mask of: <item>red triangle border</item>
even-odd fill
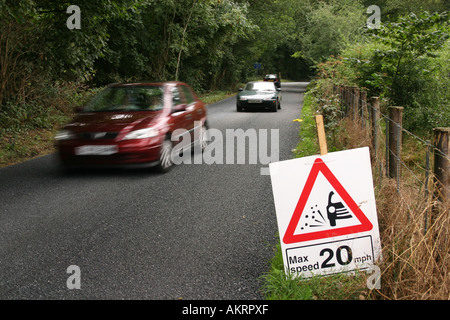
[[[289,244],[301,242],[328,238],[350,234],[369,231],[373,228],[373,225],[331,171],[326,165],[321,158],[317,158],[313,165],[291,219],[283,238],[284,244]],[[336,191],[361,224],[326,230],[318,231],[302,234],[294,234],[298,224],[319,172],[321,172]]]

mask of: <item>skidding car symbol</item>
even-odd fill
[[[346,208],[342,202],[340,202],[332,203],[331,199],[334,194],[334,190],[329,193],[328,200],[328,204],[326,208],[327,212],[327,216],[331,226],[336,226],[336,220],[339,219],[347,219],[352,217],[352,216]]]

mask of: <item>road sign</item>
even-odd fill
[[[274,163],[270,163],[270,170],[282,251],[286,271],[308,277],[314,274],[327,274],[353,271],[357,269],[364,270],[377,262],[381,255],[379,234],[369,152],[368,147],[326,154],[322,156],[314,156]]]
[[[259,70],[261,69],[261,63],[254,63],[254,69]]]
[[[304,187],[301,195],[283,239],[286,244],[304,241],[325,238],[371,230],[373,226],[352,198],[329,169],[322,159],[316,158]],[[317,192],[314,200],[310,200],[311,192],[317,181],[319,173],[322,173],[324,178],[329,182],[330,187],[325,186],[320,189],[316,187]],[[328,192],[328,202],[326,206],[326,214],[321,212],[317,205],[327,199],[324,196],[324,191]],[[337,220],[346,219],[352,220],[352,224],[345,223],[343,226],[337,226]],[[302,219],[301,228],[302,232],[298,234],[293,234]],[[306,207],[308,200],[310,204],[310,208]],[[333,198],[339,198],[339,200],[333,200]]]

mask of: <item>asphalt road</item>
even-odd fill
[[[261,164],[181,164],[165,175],[145,170],[85,170],[68,173],[59,169],[54,154],[0,169],[0,299],[250,299],[261,299],[259,277],[268,270],[276,239],[277,225],[269,175],[260,175]],[[306,83],[283,83],[282,109],[276,113],[261,111],[237,113],[235,106],[235,97],[208,106],[210,128],[220,129],[225,134],[226,129],[279,129],[279,160],[292,158],[291,149],[297,145],[299,123],[291,121],[300,115]],[[81,289],[67,289],[67,279],[72,275],[66,272],[70,265],[79,266]]]

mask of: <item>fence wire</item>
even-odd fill
[[[385,174],[389,177],[389,159],[392,155],[391,161],[393,160],[396,166],[397,190],[400,193],[401,175],[402,168],[408,172],[419,188],[424,190],[424,197],[431,196],[432,200],[438,200],[438,194],[429,192],[429,185],[430,181],[434,181],[434,176],[432,170],[432,159],[431,154],[438,155],[450,162],[449,156],[440,150],[437,146],[413,133],[403,127],[388,115],[381,112],[380,102],[377,108],[365,99],[361,98],[360,94],[357,95],[346,87],[333,92],[337,96],[341,106],[344,108],[343,113],[348,116],[352,116],[354,120],[361,121],[362,128],[371,135],[373,147],[375,161],[377,161],[380,175],[380,180],[383,176],[383,160],[379,150],[384,150],[385,162]],[[402,158],[400,147],[403,143],[400,133],[411,139],[413,146],[420,145],[425,147],[417,151],[425,153],[424,165],[417,163],[417,160],[413,159],[408,161],[413,163],[412,169]],[[394,124],[397,131],[397,146],[396,150],[392,150],[388,141],[390,123]],[[376,112],[379,115],[374,122],[373,116]],[[425,222],[425,232],[427,227]],[[348,109],[352,106],[352,110]],[[385,127],[383,131],[383,123]]]

